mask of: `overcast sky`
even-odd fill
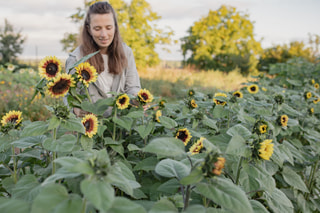
[[[153,11],[162,17],[158,24],[162,28],[168,26],[172,28],[175,34],[174,39],[179,39],[187,35],[186,30],[202,17],[207,16],[210,9],[215,11],[223,4],[229,5],[237,8],[237,10],[249,14],[249,18],[254,24],[254,33],[257,40],[263,39],[261,44],[264,48],[272,46],[274,44],[282,44],[297,40],[307,42],[308,38],[308,33],[320,35],[320,26],[319,22],[320,18],[320,0],[146,0],[151,6]],[[27,37],[24,47],[24,51],[21,57],[26,58],[35,57],[40,58],[53,55],[63,58],[67,57],[67,53],[62,51],[62,46],[60,42],[65,32],[78,32],[78,26],[70,21],[69,16],[76,12],[76,8],[84,6],[83,0],[0,0],[0,27],[3,27],[5,18],[13,25],[16,31],[21,30],[21,33]],[[181,60],[180,44],[170,46],[171,53],[164,52],[158,49],[161,59],[168,60]],[[131,0],[125,0],[127,3]]]

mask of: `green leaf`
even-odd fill
[[[88,137],[89,136],[83,135],[82,135],[80,139],[81,146],[83,149],[87,151],[92,150],[93,144],[93,139]]]
[[[146,171],[150,171],[154,170],[158,162],[158,159],[155,157],[149,157],[147,158],[146,158],[138,162],[134,168],[133,171],[137,171],[141,170]]]
[[[129,112],[126,116],[130,118],[135,119],[144,117],[144,113],[141,109],[140,111],[135,111]]]
[[[15,198],[25,200],[30,202],[31,201],[36,197],[40,190],[40,185],[37,179],[34,175],[28,174],[26,175],[25,175],[20,179],[19,180],[16,185],[13,189],[13,192],[12,197]]]
[[[85,129],[79,118],[70,118],[67,120],[62,120],[61,124],[61,128],[62,127],[70,131],[74,131],[79,132],[83,134],[85,134]]]
[[[21,134],[21,137],[33,136],[37,136],[45,134],[48,130],[48,124],[46,122],[42,121],[36,121],[26,125]]]
[[[190,167],[189,167],[182,163],[181,162],[170,159],[166,159],[161,161],[156,165],[155,172],[160,175],[166,177],[175,177],[179,180],[180,180],[184,177],[188,176],[190,173]]]
[[[1,212],[6,213],[23,213],[30,212],[30,203],[26,201],[18,199],[10,198],[0,197],[0,206]]]
[[[160,137],[152,140],[143,150],[144,152],[148,152],[156,154],[162,156],[174,157],[184,155],[186,156],[184,143],[180,140],[172,137]]]
[[[273,212],[280,212],[293,213],[294,211],[293,206],[291,202],[287,197],[280,189],[276,188],[275,189],[271,194],[266,192],[264,195],[268,205]]]
[[[47,138],[43,143],[43,147],[48,150],[50,151],[59,152],[70,152],[74,149],[73,148],[77,141],[77,139],[74,135],[68,134],[61,136],[59,139],[55,140],[52,138]]]
[[[61,122],[60,121],[56,116],[52,116],[49,122],[48,129],[49,130],[51,130],[58,127],[59,126]]]
[[[76,62],[67,72],[67,73],[71,72],[69,71],[73,69],[73,68],[86,61],[96,54],[100,52],[100,50],[99,50],[95,52],[94,52],[83,57]]]
[[[55,161],[58,165],[59,163],[63,168],[72,173],[80,173],[82,174],[93,175],[94,173],[93,169],[90,166],[88,162],[89,161],[84,160],[74,157],[60,157],[55,160]]]
[[[135,128],[135,129],[139,134],[142,139],[145,139],[150,133],[153,129],[155,125],[155,123],[154,122],[150,122],[145,126],[146,125],[141,125]]]
[[[129,151],[139,151],[142,149],[137,146],[138,145],[133,144],[129,144],[127,147]]]
[[[240,124],[236,124],[236,125],[228,129],[227,134],[231,136],[239,135],[243,137],[244,139],[248,139],[252,134],[247,128]]]
[[[114,190],[112,186],[110,184],[103,181],[93,179],[91,180],[86,179],[81,182],[80,186],[81,190],[84,195],[85,198],[91,203],[99,210],[103,212],[108,212],[108,211],[112,206],[113,202],[115,198],[114,194]]]
[[[215,130],[218,130],[219,129],[216,124],[217,122],[217,121],[210,119],[206,117],[206,118],[202,120],[202,122],[204,125],[209,127]]]
[[[81,109],[85,111],[90,112],[98,116],[102,116],[106,111],[107,110],[112,106],[114,101],[112,97],[111,98],[101,99],[100,99],[94,103],[90,103],[89,101],[85,101],[81,103]]]
[[[114,117],[112,118],[113,122],[114,122],[118,125],[124,128],[128,131],[132,130],[131,129],[132,123],[133,125],[133,120],[131,118],[127,117],[123,117],[125,116],[121,117]]]
[[[171,129],[176,127],[177,125],[176,121],[168,117],[164,116],[160,116],[159,118],[160,122],[160,124],[164,126],[166,128]]]
[[[35,158],[40,160],[44,157],[42,157],[43,151],[38,149],[24,149],[26,150],[22,150],[24,151],[16,156],[19,156],[21,158]]]
[[[294,188],[302,191],[305,192],[309,193],[309,191],[301,177],[295,172],[293,170],[286,166],[283,167],[282,175],[285,181]]]
[[[78,194],[70,194],[69,198],[63,201],[56,206],[53,213],[77,213],[81,212],[82,208],[82,202],[83,202],[81,198]]]
[[[146,213],[146,210],[140,205],[126,198],[122,197],[116,197],[109,212],[116,213]]]
[[[189,206],[185,211],[182,212],[185,213],[209,213],[205,210],[207,209],[202,205],[193,205]]]
[[[253,209],[254,213],[269,213],[269,212],[264,206],[264,205],[259,202],[255,200],[250,200],[251,205]]]
[[[172,202],[164,198],[162,198],[162,199],[155,203],[152,208],[148,213],[178,213],[178,210]]]
[[[40,144],[44,142],[47,137],[44,135],[40,135],[36,136],[30,136],[22,138],[11,143],[15,147],[23,149],[30,147],[32,147]]]
[[[53,212],[57,205],[58,205],[63,201],[68,199],[68,193],[66,189],[66,188],[61,185],[57,184],[48,184],[50,185],[45,185],[41,191],[34,200],[32,205],[32,209],[31,212],[34,213],[49,213]]]
[[[206,197],[231,212],[240,212],[253,213],[253,210],[245,193],[239,187],[228,180],[227,179],[217,178],[212,181],[212,184],[202,183],[198,183],[197,182],[196,187],[200,194]]]
[[[180,182],[181,184],[186,185],[194,184],[199,182],[203,179],[203,175],[202,171],[200,167],[197,167],[193,169],[189,175],[181,179]]]
[[[171,194],[175,194],[177,192],[181,185],[180,185],[179,181],[175,178],[171,179],[170,179],[162,184],[157,188],[157,192],[158,191],[168,194],[168,193]]]
[[[227,148],[225,152],[228,154],[239,156],[248,157],[251,155],[250,150],[246,144],[246,142],[244,138],[240,135],[236,134],[233,136],[228,144]]]

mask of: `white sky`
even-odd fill
[[[153,11],[163,18],[157,24],[162,28],[168,26],[173,29],[175,34],[174,39],[178,40],[187,35],[188,28],[201,18],[208,15],[209,10],[216,10],[223,4],[229,5],[237,8],[237,10],[249,14],[249,19],[254,22],[254,33],[258,41],[263,38],[262,45],[264,48],[272,46],[274,44],[282,44],[297,40],[307,42],[309,33],[320,35],[320,0],[146,0],[151,6]],[[60,42],[65,32],[78,32],[78,26],[72,22],[68,17],[75,12],[77,7],[83,7],[85,1],[81,0],[0,0],[0,27],[3,27],[5,17],[14,27],[16,32],[21,30],[21,33],[27,37],[24,47],[24,51],[21,57],[26,58],[40,58],[53,55],[64,58],[67,58],[67,53],[62,51],[62,46]],[[157,49],[161,59],[168,60],[181,60],[180,44],[170,46],[171,54]],[[127,3],[131,0],[125,0]]]

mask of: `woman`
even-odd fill
[[[91,5],[87,13],[81,35],[81,43],[69,56],[66,62],[66,70],[73,66],[82,57],[99,50],[101,51],[89,59],[88,62],[95,67],[98,73],[98,77],[96,82],[90,84],[88,89],[93,103],[102,98],[106,98],[108,92],[126,93],[136,95],[141,88],[138,74],[135,63],[134,57],[131,48],[122,42],[116,17],[115,11],[109,3],[105,2],[98,2],[92,5]],[[86,112],[78,108],[74,108],[73,110],[76,115],[80,117],[84,116]],[[75,70],[74,69],[69,72],[74,74]]]

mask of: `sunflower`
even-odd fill
[[[39,71],[39,75],[43,78],[45,78],[48,80],[49,80],[57,76],[57,74],[59,74],[61,70],[61,61],[54,56],[48,56],[41,60],[38,66]]]
[[[16,128],[17,127],[21,124],[22,119],[21,114],[22,116],[22,112],[21,111],[17,111],[13,110],[14,111],[10,111],[3,116],[1,122],[1,123],[3,127],[8,125],[12,125]]]
[[[85,63],[80,63],[76,68],[75,66],[76,72],[80,81],[87,87],[89,86],[89,83],[95,82],[97,80],[97,76],[98,76],[97,72],[94,66],[92,66],[87,62],[83,62]]]
[[[319,97],[315,97],[317,98],[313,100],[313,103],[316,104],[320,101],[320,98]]]
[[[11,64],[10,63],[7,67],[7,68],[9,71],[13,71],[15,69],[15,65]]]
[[[305,99],[310,99],[312,97],[312,93],[310,92],[306,92],[305,95]]]
[[[215,98],[213,98],[213,100],[216,104],[217,105],[221,105],[223,106],[227,103],[224,101],[220,101]],[[226,97],[228,96],[224,93],[215,93],[214,97]]]
[[[138,97],[141,103],[148,103],[153,101],[153,95],[146,89],[141,89],[138,93]]]
[[[64,74],[58,74],[52,81],[47,84],[47,92],[53,97],[57,98],[62,97],[66,95],[70,88],[75,86],[75,82],[70,74],[62,73]]]
[[[310,115],[314,114],[314,108],[310,108],[308,111]]]
[[[313,79],[311,79],[310,83],[313,84],[315,84],[315,80]]]
[[[216,162],[214,164],[214,170],[213,168],[212,173],[218,176],[222,173],[222,169],[224,168],[225,160],[226,162],[225,158],[221,157],[218,157]]]
[[[126,94],[123,94],[119,95],[116,101],[116,106],[117,104],[118,109],[122,109],[120,110],[128,108],[130,101],[130,99],[128,95]]]
[[[286,127],[288,122],[288,118],[289,119],[287,115],[282,115],[278,118],[278,122],[282,127]]]
[[[198,107],[198,106],[194,99],[193,98],[190,102],[190,107],[193,108],[193,109]]]
[[[192,155],[197,154],[202,150],[203,146],[203,140],[206,138],[202,137],[198,140],[198,141],[191,146],[189,150],[191,154]]]
[[[187,128],[182,128],[184,129],[179,129],[176,134],[176,138],[181,140],[184,144],[186,146],[192,137],[190,133]]]
[[[258,93],[259,89],[258,85],[254,84],[253,84],[249,86],[248,85],[247,89],[249,93],[254,94]]]
[[[196,92],[192,89],[191,88],[188,92],[188,96],[193,97],[195,93]]]
[[[233,95],[234,97],[239,98],[243,98],[243,95],[241,91],[238,90],[234,92]]]
[[[82,121],[81,121],[85,129],[85,135],[86,135],[90,138],[91,138],[97,133],[98,127],[98,120],[96,116],[92,114],[88,114],[84,117],[83,117]]]
[[[267,90],[267,88],[263,87],[261,88],[265,93]]]
[[[319,89],[319,83],[315,83],[314,86],[315,89]]]
[[[165,107],[166,100],[161,100],[159,103],[159,108],[161,109]]]
[[[155,121],[160,122],[160,119],[159,119],[162,115],[162,114],[161,110],[157,110],[155,114]]]
[[[260,149],[257,151],[259,151],[259,155],[262,159],[267,160],[269,160],[273,153],[273,148],[274,144],[272,144],[272,139],[267,139],[260,143]]]
[[[264,124],[262,125],[260,125],[259,128],[260,133],[263,134],[267,132],[268,126]]]

